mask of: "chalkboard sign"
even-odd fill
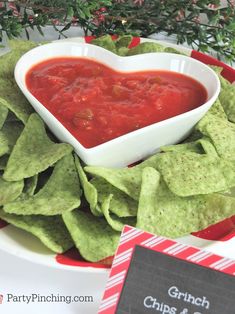
[[[133,254],[116,310],[115,314],[143,314],[147,313],[164,314],[235,314],[235,277],[227,274],[167,255],[138,245],[136,245]]]

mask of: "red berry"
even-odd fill
[[[104,7],[103,7],[98,10],[101,12],[106,12],[108,10]]]

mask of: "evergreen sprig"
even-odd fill
[[[3,36],[4,31],[9,38],[21,36],[20,35],[24,29],[28,36],[28,28],[37,28],[42,34],[42,27],[48,24],[53,25],[61,37],[72,25],[79,25],[84,31],[84,35],[91,34],[97,36],[105,34],[120,34],[127,33],[144,37],[148,36],[155,33],[164,32],[168,35],[175,35],[178,43],[182,43],[186,42],[191,46],[203,52],[208,52],[212,50],[229,61],[235,61],[235,17],[234,0],[228,0],[228,7],[220,8],[220,0],[191,0],[187,1],[179,0],[118,0],[114,1],[108,0],[104,0],[100,1],[92,0],[87,1],[83,0],[49,0],[35,1],[26,0],[22,1],[15,1],[16,10],[9,7],[9,1],[0,1],[3,5],[0,8],[0,40]],[[63,29],[57,27],[58,23],[63,24]]]

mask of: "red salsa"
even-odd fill
[[[70,132],[84,147],[90,148],[130,132],[152,124],[178,115],[198,107],[206,101],[207,93],[202,84],[191,78],[182,74],[169,71],[150,70],[135,72],[118,72],[103,64],[87,58],[62,57],[50,59],[33,66],[26,75],[26,83],[29,90]]]

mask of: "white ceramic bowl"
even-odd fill
[[[178,143],[184,139],[190,132],[195,124],[197,123],[213,104],[218,96],[220,89],[220,83],[216,74],[206,65],[198,61],[187,56],[169,53],[151,53],[126,57],[120,57],[102,48],[90,44],[71,42],[58,42],[40,46],[31,50],[21,57],[16,66],[15,71],[15,78],[18,85],[31,104],[59,140],[69,143],[73,146],[76,152],[86,164],[109,167],[122,167],[147,157],[159,150],[161,146]],[[58,56],[88,57],[103,63],[116,70],[126,72],[145,70],[169,70],[187,75],[201,82],[207,90],[208,95],[208,99],[206,103],[195,109],[177,116],[171,118],[134,131],[92,148],[84,148],[79,142],[28,90],[25,81],[26,74],[32,66],[44,60]]]

